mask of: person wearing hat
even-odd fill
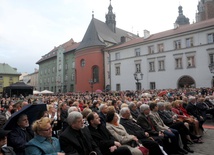
[[[6,145],[7,143],[7,134],[11,131],[5,130],[1,128],[0,131],[0,149],[1,147],[0,151],[0,155],[15,155],[15,152],[14,152],[12,147]]]

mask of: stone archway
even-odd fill
[[[185,76],[181,77],[178,81],[178,88],[194,88],[196,86],[195,81],[192,77],[188,76]]]

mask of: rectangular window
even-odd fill
[[[72,62],[72,68],[75,68],[75,62]]]
[[[115,70],[115,72],[116,70],[115,75],[120,75],[120,66],[116,66]]]
[[[136,64],[136,71],[137,73],[141,73],[141,64]]]
[[[208,43],[214,43],[214,33],[210,33],[212,34],[208,34]]]
[[[159,67],[159,71],[161,71],[165,70],[165,67],[164,60],[160,60],[159,62],[158,60]]]
[[[187,38],[186,41],[186,47],[188,48],[189,47],[193,47],[193,38]]]
[[[156,89],[156,87],[155,82],[150,82],[150,89]]]
[[[136,57],[140,56],[140,48],[136,48],[135,51],[135,55]]]
[[[163,42],[162,44],[158,44],[158,52],[164,52],[164,47]]]
[[[154,52],[154,46],[148,46],[148,52],[149,54],[153,54]]]
[[[121,88],[120,84],[116,84],[116,91],[120,91],[121,89]]]
[[[13,77],[9,77],[9,80],[12,81],[13,79]]]
[[[65,81],[69,80],[68,79],[68,75],[65,75]]]
[[[176,40],[175,42],[174,40],[174,45],[175,49],[181,49],[181,41],[180,40]]]
[[[74,81],[75,75],[76,74],[72,73],[71,78],[72,81]]]
[[[213,54],[209,54],[210,60],[210,64],[214,63],[214,54],[212,53]]]
[[[187,68],[195,67],[194,56],[189,56],[191,57],[187,57]]]
[[[149,62],[149,72],[151,72],[155,71],[155,66],[154,62]]]
[[[68,70],[68,64],[66,62],[65,66],[65,70]]]
[[[1,82],[0,84],[0,88],[3,88],[3,84]]]
[[[182,67],[182,58],[176,58],[175,61],[175,66],[176,64],[175,68],[177,69],[181,69]]]
[[[0,75],[0,80],[3,80],[3,76]]]
[[[115,53],[115,60],[119,60],[120,58],[120,53]]]

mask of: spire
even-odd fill
[[[106,23],[109,28],[115,33],[116,31],[116,22],[115,17],[116,17],[112,10],[113,10],[113,8],[111,4],[111,0],[110,0],[110,4],[108,8],[108,14],[106,14]]]
[[[92,11],[92,18],[94,18],[94,11]]]
[[[189,22],[189,18],[186,18],[183,14],[183,9],[181,8],[184,8],[180,5],[178,8],[178,12],[179,14],[175,22],[176,27],[178,25],[182,25],[191,24]]]

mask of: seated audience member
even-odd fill
[[[59,141],[57,138],[53,137],[52,136],[52,132],[51,119],[47,117],[43,117],[40,119],[35,121],[32,125],[32,130],[33,130],[35,134],[34,138],[29,141],[26,145],[25,152],[26,155],[40,155],[47,154],[60,155],[64,155],[64,153],[60,153],[61,151]]]
[[[205,121],[205,120],[201,113],[200,114],[200,109],[196,106],[197,102],[196,101],[196,97],[192,96],[189,97],[189,102],[186,107],[186,109],[188,113],[189,114],[193,116],[198,120],[200,129],[203,131],[204,130],[203,128],[203,124]]]
[[[98,114],[95,112],[91,112],[87,117],[87,118],[89,125],[88,127],[92,136],[92,137],[100,149],[103,155],[131,155],[131,153],[129,149],[127,147],[123,146],[117,141],[115,139],[109,132],[106,128],[105,125],[101,124],[100,118]]]
[[[169,143],[169,138],[164,134],[163,130],[159,130],[156,125],[153,119],[152,120],[152,115],[150,113],[150,106],[146,104],[142,104],[140,107],[140,111],[141,113],[137,119],[137,124],[141,126],[145,131],[149,133],[149,135],[154,136],[158,136],[162,138],[163,138],[164,146],[164,150],[169,154],[173,153],[184,154],[181,152],[179,152],[176,145],[178,145],[177,141],[176,144]]]
[[[186,109],[183,107],[183,103],[182,100],[177,100],[173,102],[172,103],[172,111],[177,114],[177,119],[180,121],[187,122],[189,124],[189,128],[192,134],[194,134],[198,136],[200,136],[199,125],[199,123],[197,119],[187,113]],[[191,138],[193,138],[192,136]]]
[[[144,132],[144,129],[139,126],[136,122],[131,119],[130,118],[131,114],[129,108],[125,107],[120,110],[121,119],[120,117],[120,124],[126,129],[127,133],[131,135],[135,135],[145,147],[149,149],[149,154],[152,155],[162,155],[164,154],[160,148],[158,143],[154,141],[152,137],[149,137],[149,134],[146,132]]]
[[[137,109],[137,105],[133,102],[131,102],[128,106],[130,110],[131,114],[132,117],[136,120],[139,114],[140,114],[138,110]]]
[[[81,112],[83,116],[84,125],[87,126],[90,124],[88,122],[87,119],[88,114],[92,112],[93,111],[89,108],[84,108],[82,112]]]
[[[106,124],[106,115],[108,110],[108,106],[105,104],[101,104],[99,107],[99,113],[98,113],[100,118],[101,124],[107,125]]]
[[[13,129],[8,135],[8,146],[10,146],[14,148],[14,153],[15,151],[16,155],[25,155],[25,146],[28,141],[32,139],[34,135],[33,132],[29,126],[29,123],[27,115],[23,114],[19,116],[17,120],[17,124],[16,128]]]
[[[207,114],[213,115],[212,116],[213,118],[214,114],[214,108],[209,106],[210,104],[209,100],[208,99],[205,103],[205,98],[201,97],[197,100],[196,107],[198,107],[200,112],[204,119],[205,122],[207,119]]]
[[[178,141],[180,140],[179,137],[180,136],[179,132],[175,129],[168,127],[170,126],[165,125],[163,121],[160,117],[158,113],[158,107],[156,103],[150,103],[149,106],[151,111],[151,115],[150,115],[152,120],[153,120],[155,126],[158,131],[162,131],[164,134],[166,136],[170,138],[173,149],[174,150],[179,152],[177,153],[186,154],[187,154],[187,151],[183,149],[179,146],[180,142]]]
[[[68,125],[67,121],[68,111],[68,106],[66,102],[62,102],[64,103],[61,103],[60,108],[60,122],[58,119],[58,123],[61,123],[61,130],[64,131]],[[60,128],[60,125],[59,126]]]
[[[158,109],[158,113],[164,124],[165,124],[169,127],[173,129],[179,130],[178,131],[180,134],[183,145],[183,149],[187,151],[188,152],[193,153],[194,151],[189,148],[187,144],[188,140],[192,140],[190,138],[190,133],[189,129],[185,126],[183,122],[178,122],[172,117],[174,116],[168,115],[170,114],[165,111],[165,104],[167,104],[163,102],[159,102],[157,103]]]
[[[127,146],[130,150],[133,155],[142,155],[142,152],[135,146],[131,147],[132,143],[138,143],[138,139],[137,137],[133,135],[129,135],[126,131],[124,127],[120,124],[119,125],[118,114],[114,111],[116,110],[109,110],[106,117],[106,127],[110,133],[114,136],[115,139],[123,145],[127,145]]]
[[[100,150],[96,144],[91,136],[90,132],[87,127],[84,127],[83,118],[82,114],[80,112],[74,111],[68,114],[67,121],[69,126],[62,132],[59,138],[61,148],[65,153],[67,155],[71,154],[74,155],[88,155],[93,152],[96,152],[97,154],[98,155],[102,155],[101,151]]]
[[[11,131],[7,131],[3,129],[0,129],[0,155],[15,155],[15,152],[14,152],[12,147],[8,146],[7,145],[7,134]]]

